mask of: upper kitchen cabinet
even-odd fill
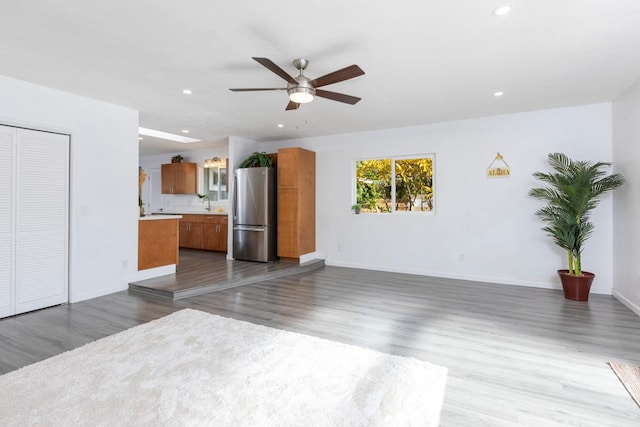
[[[181,162],[178,163],[162,164],[161,167],[161,189],[163,194],[197,194],[197,163]]]

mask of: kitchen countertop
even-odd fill
[[[201,211],[190,212],[184,211],[174,213],[172,212],[153,213],[151,214],[155,216],[159,216],[166,215],[164,216],[183,215],[212,215],[227,216],[229,212]]]
[[[176,219],[181,219],[183,215],[177,214],[153,214],[149,215],[146,215],[142,217],[139,218],[139,220],[155,220]]]

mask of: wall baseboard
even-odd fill
[[[624,305],[634,312],[636,314],[640,317],[640,306],[637,305],[618,292],[614,290],[613,292],[613,296]]]
[[[160,276],[164,275],[173,274],[176,272],[176,264],[172,264],[138,271],[136,281],[143,280]]]
[[[126,290],[128,289],[128,281],[122,281],[117,287],[113,287],[98,289],[93,289],[88,292],[80,293],[76,294],[70,289],[69,303],[75,303],[99,297]]]
[[[299,263],[301,264],[312,261],[325,258],[323,255],[318,252],[314,252],[310,253],[301,255],[299,259]]]
[[[325,260],[326,265],[331,266],[389,272],[405,274],[410,274],[431,277],[470,281],[485,283],[499,284],[557,290],[562,290],[561,284],[525,281],[521,280],[513,280],[501,278],[470,275],[453,274],[440,272],[434,272],[416,271],[403,269],[385,268],[378,266],[336,262],[329,260]],[[595,294],[612,295],[612,288],[606,288],[592,287],[590,292]]]

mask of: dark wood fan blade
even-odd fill
[[[290,101],[287,106],[286,108],[287,112],[289,110],[295,110],[299,108],[301,104]]]
[[[316,96],[317,96],[349,104],[353,105],[360,101],[361,98],[348,95],[340,93],[328,91],[320,89],[316,89]]]
[[[358,65],[352,65],[341,69],[312,80],[310,83],[313,87],[320,87],[332,84],[353,78],[366,74]]]
[[[256,61],[285,80],[290,83],[297,84],[294,78],[292,77],[286,72],[277,65],[274,62],[267,58],[255,57],[251,57]]]
[[[238,92],[247,91],[266,91],[281,90],[285,90],[288,88],[229,88],[230,91]]]

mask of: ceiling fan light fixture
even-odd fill
[[[308,103],[313,101],[314,97],[314,92],[313,88],[303,87],[295,87],[288,90],[289,97],[290,101],[300,104]]]

